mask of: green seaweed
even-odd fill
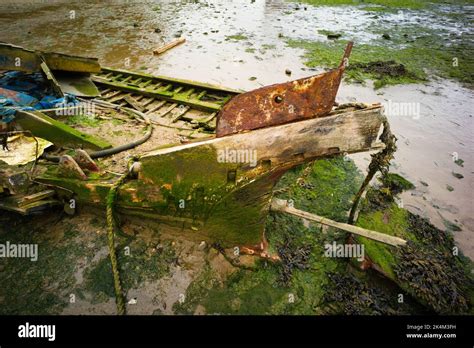
[[[241,33],[238,34],[226,36],[226,40],[232,40],[236,41],[247,40],[248,38],[247,36]]]
[[[172,263],[176,262],[177,258],[171,245],[171,242],[159,243],[158,239],[153,243],[146,244],[142,239],[134,239],[129,243],[123,238],[118,237],[118,243],[121,245],[117,247],[117,259],[121,276],[121,280],[124,291],[139,287],[144,281],[152,279],[157,280],[168,274]],[[109,297],[114,297],[114,287],[112,271],[110,259],[107,255],[94,264],[90,266],[85,275],[85,284],[84,289],[93,294],[96,302],[106,301]],[[128,247],[126,252],[124,247]]]
[[[0,244],[6,242],[22,244],[38,244],[38,261],[32,261],[27,258],[7,258],[2,261],[4,269],[0,271],[0,281],[2,285],[0,289],[0,313],[4,315],[34,315],[59,314],[69,301],[69,295],[75,292],[76,287],[74,273],[77,268],[77,259],[81,257],[92,257],[94,249],[87,249],[78,240],[79,232],[71,225],[67,226],[62,234],[55,238],[47,235],[52,225],[55,212],[48,217],[21,218],[21,225],[18,216],[8,215],[9,223],[0,226]]]
[[[472,50],[472,44],[466,35],[462,33],[448,46],[444,44],[447,34],[440,29],[433,29],[416,24],[390,28],[381,28],[377,23],[368,29],[373,33],[380,35],[378,39],[372,40],[370,44],[362,43],[355,43],[345,75],[346,80],[358,83],[364,83],[368,79],[374,80],[375,89],[388,85],[422,82],[427,80],[433,75],[457,80],[469,85],[474,81],[474,63],[469,54]],[[306,52],[303,56],[306,66],[332,68],[338,66],[340,58],[346,44],[345,40],[325,41],[287,40],[289,47],[303,48]],[[388,33],[390,40],[384,39],[380,34],[381,30]]]
[[[469,0],[463,1],[450,0],[452,1],[440,0],[302,0],[303,3],[307,3],[316,6],[344,6],[348,5],[357,6],[361,6],[365,10],[369,10],[373,11],[374,9],[383,8],[379,11],[384,11],[392,9],[422,9],[429,8],[434,3],[447,3],[445,2],[458,3],[456,4],[463,3],[468,4]],[[367,5],[379,5],[377,6],[365,6]]]

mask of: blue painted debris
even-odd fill
[[[37,110],[58,107],[58,104],[63,104],[74,105],[80,103],[73,95],[67,94],[63,97],[58,98],[57,96],[41,73],[26,73],[18,71],[10,71],[3,74],[0,78],[0,122],[4,123],[8,123],[13,120],[17,110]]]

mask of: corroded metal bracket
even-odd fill
[[[351,52],[353,43],[349,41],[339,67],[325,73],[289,82],[268,86],[235,96],[222,108],[217,117],[216,136],[220,137],[244,131],[278,125],[300,120],[324,116],[332,110],[340,83]]]

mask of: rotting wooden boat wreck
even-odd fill
[[[322,74],[244,92],[201,83],[102,67],[101,72],[89,72],[102,96],[81,101],[93,105],[105,124],[98,133],[88,134],[94,127],[76,129],[61,122],[61,115],[75,109],[77,105],[35,111],[19,109],[5,134],[12,136],[16,131],[51,141],[55,150],[45,152],[31,171],[29,166],[0,166],[0,208],[28,214],[56,205],[63,205],[69,213],[82,205],[106,206],[112,190],[116,191],[114,205],[120,213],[142,217],[179,227],[225,247],[242,246],[253,252],[265,253],[265,219],[272,206],[272,189],[281,176],[290,168],[313,159],[384,148],[380,138],[385,118],[381,105],[335,105],[336,94],[352,47],[350,42],[338,68]],[[116,120],[133,124],[134,133],[128,134],[128,141],[122,143],[113,134]],[[150,142],[156,145],[154,149],[145,149]],[[173,135],[168,142],[164,133]]]

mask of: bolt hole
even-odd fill
[[[276,97],[275,95],[274,101],[277,103],[281,103],[283,101],[283,97],[279,95],[277,95]]]

